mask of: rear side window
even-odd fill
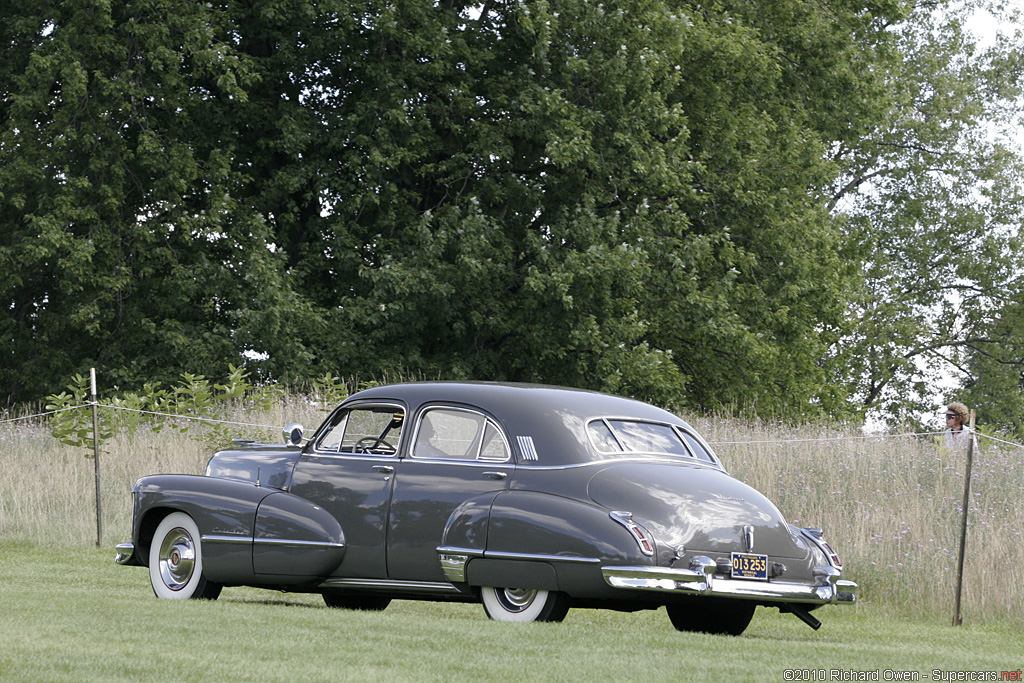
[[[417,428],[412,454],[415,458],[499,461],[507,461],[510,457],[510,449],[502,432],[492,420],[477,412],[453,408],[432,408],[423,412]]]
[[[593,446],[600,454],[630,454],[634,453],[676,456],[694,458],[707,462],[717,464],[716,460],[707,447],[694,435],[674,425],[636,420],[606,418],[590,421],[587,426],[588,435]]]

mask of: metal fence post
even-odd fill
[[[964,567],[966,538],[968,522],[968,511],[970,500],[970,484],[972,471],[973,451],[973,446],[975,439],[975,412],[972,408],[970,412],[970,418],[965,476],[961,532],[959,546],[957,578],[953,622],[952,626],[958,626],[962,624],[961,609],[961,599],[963,580],[963,571]]]
[[[91,382],[91,396],[94,456],[95,490],[97,534],[96,546],[101,548],[102,542],[101,484],[100,471],[100,453],[99,438],[97,389],[95,368],[91,368],[90,376]]]

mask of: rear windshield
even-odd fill
[[[675,425],[643,421],[607,418],[590,421],[588,425],[588,432],[592,445],[601,454],[652,454],[694,458],[705,462],[717,464],[717,460],[708,447],[695,435]]]

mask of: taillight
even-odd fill
[[[838,569],[842,569],[842,562],[838,555],[824,539],[821,539],[820,544],[828,557],[832,565]]]
[[[830,564],[837,569],[842,569],[842,562],[839,556],[823,537],[823,530],[815,528],[802,528],[804,535],[811,539],[826,556]]]
[[[648,533],[633,521],[633,517],[631,512],[623,511],[613,511],[609,515],[612,519],[621,524],[629,531],[638,545],[642,553],[647,556],[652,556],[654,553],[654,544]]]

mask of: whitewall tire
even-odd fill
[[[149,570],[152,587],[157,597],[165,599],[217,599],[222,586],[208,581],[203,572],[202,546],[198,527],[190,516],[182,512],[173,512],[163,519],[158,526],[152,540],[149,555]]]
[[[508,622],[562,621],[568,612],[569,606],[568,596],[560,592],[532,589],[521,589],[482,587],[481,592],[481,599],[487,614],[492,620]]]

